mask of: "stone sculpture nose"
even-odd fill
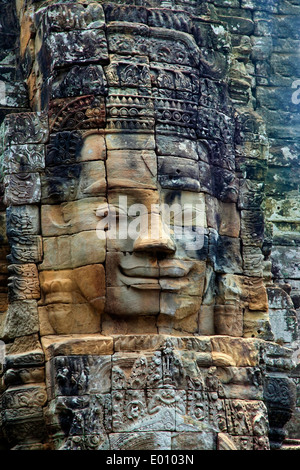
[[[171,236],[169,228],[165,224],[160,213],[156,214],[152,214],[148,218],[149,223],[142,227],[139,235],[134,242],[133,249],[136,252],[148,252],[159,254],[159,253],[166,254],[174,254],[176,251],[176,246]]]
[[[134,251],[138,252],[165,253],[171,253],[171,254],[175,253],[176,249],[175,245],[171,238],[163,238],[163,237],[155,239],[138,237],[134,244]]]

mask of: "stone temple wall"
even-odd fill
[[[297,392],[299,335],[297,325],[300,286],[299,263],[299,162],[298,111],[300,104],[299,40],[300,4],[298,0],[193,0],[69,1],[0,0],[0,117],[1,121],[0,252],[0,338],[5,347],[0,386],[0,444],[6,449],[215,450],[219,449],[262,450],[281,448],[284,438],[300,439]],[[130,213],[124,226],[124,214],[128,215],[122,195],[130,205],[186,204],[197,208],[201,227],[191,217],[181,238],[175,236],[184,223],[174,218],[171,233],[166,233],[161,210],[155,210],[146,227],[134,240],[126,235],[115,239],[103,221],[110,206],[117,212],[116,229],[134,227],[136,213]],[[160,227],[159,235],[149,235],[151,225]],[[202,242],[193,249],[187,247],[200,238]]]
[[[246,66],[248,73],[248,83],[251,83],[255,109],[264,118],[269,142],[269,149],[265,169],[262,162],[257,162],[256,175],[263,169],[264,177],[265,199],[262,206],[265,218],[264,254],[270,254],[272,281],[267,285],[270,320],[275,339],[293,348],[295,365],[298,361],[299,334],[297,323],[299,316],[299,203],[299,88],[299,38],[300,6],[298,1],[245,2],[230,2],[225,9],[223,2],[215,3],[234,38],[233,42],[238,49],[248,43]],[[290,437],[298,438],[300,433],[297,410],[288,426]],[[296,367],[293,372],[294,379],[297,384],[299,374]],[[235,69],[233,79],[238,86],[238,73]]]

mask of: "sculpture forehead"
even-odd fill
[[[67,146],[70,157],[67,164],[106,158],[95,148],[99,145],[104,149],[107,145],[107,160],[106,171],[108,188],[132,185],[148,189],[156,187],[158,182],[162,188],[196,191],[211,189],[210,180],[230,178],[234,165],[233,138],[235,124],[226,97],[225,87],[220,80],[226,76],[226,63],[218,62],[219,55],[203,56],[201,34],[206,28],[191,15],[195,6],[194,2],[179,4],[187,11],[176,11],[131,5],[101,4],[56,4],[40,10],[36,17],[39,35],[45,38],[40,51],[41,56],[47,55],[49,66],[45,73],[51,75],[51,97],[49,105],[49,116],[51,137],[47,161],[50,166],[56,164]],[[93,165],[68,166],[66,192],[70,192],[83,166],[90,172]],[[210,27],[210,48],[216,40],[220,49],[226,57],[225,30],[220,26],[217,32]],[[82,130],[91,128],[105,129],[105,136],[82,137]],[[54,193],[58,193],[55,181],[58,170],[47,169]],[[209,162],[229,169],[228,175],[209,167]],[[78,136],[74,136],[74,129],[81,129]],[[150,7],[163,6],[152,3]],[[86,148],[79,152],[81,144]],[[44,202],[50,202],[46,194]]]

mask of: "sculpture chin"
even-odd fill
[[[130,286],[126,285],[113,287],[107,287],[106,303],[105,310],[106,313],[113,316],[121,316],[125,317],[129,316],[133,316],[137,317],[142,316],[154,316],[159,314],[159,308],[160,288],[158,283],[151,284],[147,279],[148,284],[134,284]]]

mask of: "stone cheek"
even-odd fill
[[[39,305],[40,330],[42,335],[56,334],[89,333],[95,333],[100,332],[100,318],[104,311],[105,299],[105,278],[104,269],[102,265],[95,264],[78,268],[73,270],[43,271],[40,276],[42,296]]]

